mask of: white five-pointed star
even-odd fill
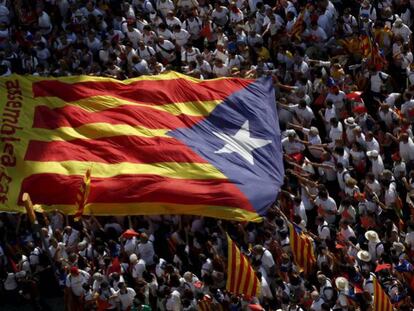
[[[254,165],[254,158],[252,154],[254,150],[265,146],[271,143],[273,140],[267,140],[256,138],[251,137],[249,129],[249,121],[247,120],[242,126],[237,133],[233,136],[224,133],[214,132],[212,133],[226,143],[223,147],[214,153],[231,153],[236,152],[248,162],[252,165]]]

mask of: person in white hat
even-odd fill
[[[372,258],[369,252],[365,250],[360,250],[359,252],[358,250],[357,256],[360,269],[362,271],[368,272],[371,271],[372,266],[371,263]]]
[[[384,170],[384,166],[382,158],[377,150],[368,150],[366,154],[371,163],[371,171],[377,179],[383,171]]]
[[[348,117],[348,118],[344,120],[344,122],[346,130],[345,130],[347,142],[350,144],[353,144],[351,143],[355,142],[355,137],[354,128],[358,125],[353,117]]]
[[[403,243],[399,242],[393,242],[393,244],[391,250],[392,253],[401,260],[406,259],[405,247]]]
[[[380,239],[379,238],[378,233],[372,230],[370,230],[365,233],[365,237],[368,241],[368,249],[369,253],[371,256],[371,261],[374,262],[379,259],[384,252],[384,246]]]
[[[312,126],[309,128],[291,123],[289,123],[289,126],[304,133],[307,139],[308,140],[302,141],[303,140],[299,141],[301,142],[305,145],[306,145],[309,151],[315,158],[320,159],[323,151],[323,149],[321,145],[322,141],[319,135],[319,131],[317,127]]]
[[[303,152],[305,149],[305,145],[304,147],[303,143],[297,141],[296,139],[297,135],[295,131],[296,130],[290,129],[286,131],[286,137],[282,139],[282,146],[284,151],[289,155]]]
[[[335,279],[335,283],[336,287],[338,290],[338,298],[336,302],[336,307],[338,308],[342,308],[342,310],[347,310],[348,304],[348,300],[347,296],[349,295],[349,283],[347,279],[343,277],[339,277]]]

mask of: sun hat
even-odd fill
[[[377,232],[373,231],[374,230],[370,230],[366,232],[365,235],[364,235],[367,240],[373,242],[380,242],[379,236],[378,236]]]
[[[349,126],[352,127],[357,126],[356,122],[355,124],[355,119],[352,117],[347,117],[349,118],[345,119],[344,123]]]
[[[360,250],[357,254],[357,258],[362,261],[365,262],[370,262],[372,258],[369,252],[365,250]]]
[[[335,279],[335,284],[338,290],[348,290],[349,288],[349,283],[347,279],[343,277],[339,277]]]

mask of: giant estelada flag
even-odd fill
[[[106,215],[185,214],[202,215],[227,219],[257,221],[274,201],[282,183],[283,171],[280,131],[275,106],[275,97],[271,79],[250,80],[234,78],[225,78],[202,81],[173,72],[157,76],[147,76],[124,81],[87,76],[52,78],[14,75],[0,79],[0,211],[24,212],[20,198],[24,192],[29,192],[33,202],[46,210],[57,209],[69,214],[75,213],[77,192],[87,170],[91,172],[89,196],[83,210],[83,214]]]

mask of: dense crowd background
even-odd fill
[[[46,310],[45,297],[64,294],[64,310],[196,310],[200,304],[215,310],[372,310],[373,279],[376,275],[397,310],[413,310],[414,284],[414,147],[412,125],[414,117],[414,74],[412,35],[414,1],[402,0],[355,1],[325,0],[239,0],[235,1],[191,0],[96,0],[0,0],[0,73],[3,77],[14,73],[43,76],[96,75],[124,79],[146,74],[155,75],[171,69],[202,79],[227,76],[254,78],[265,75],[272,76],[275,85],[285,159],[286,179],[277,201],[260,224],[222,221],[199,217],[162,216],[140,217],[83,217],[79,223],[57,211],[38,215],[53,261],[52,265],[25,215],[0,214],[0,303],[27,304],[37,310]],[[225,291],[227,243],[224,232],[228,232],[250,258],[263,285],[260,297],[237,297]],[[314,238],[317,263],[313,273],[306,277],[292,260],[287,218]],[[379,61],[368,55],[354,52],[347,43],[367,37],[377,44]]]

